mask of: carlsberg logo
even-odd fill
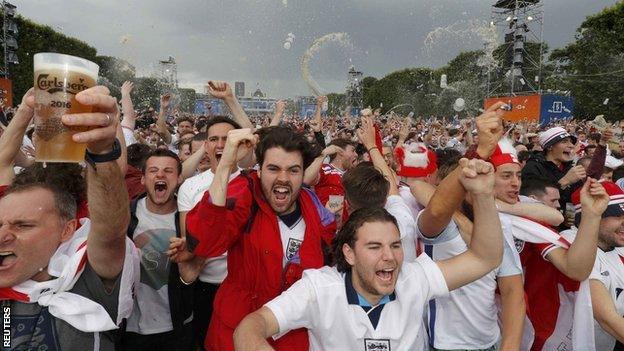
[[[89,87],[84,84],[84,78],[79,78],[79,82],[72,82],[64,80],[59,80],[57,76],[52,79],[48,79],[49,74],[40,74],[37,78],[37,87],[41,90],[45,90],[49,93],[64,92],[74,95],[81,91],[85,90]]]

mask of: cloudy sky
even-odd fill
[[[316,38],[332,32],[344,32],[349,35],[351,46],[328,42],[310,62],[312,74],[325,92],[344,91],[347,67],[352,64],[366,75],[380,77],[397,69],[419,66],[439,67],[461,51],[482,48],[482,40],[470,30],[490,21],[492,0],[204,0],[12,0],[21,15],[82,40],[97,48],[99,54],[121,57],[136,65],[139,75],[152,75],[157,71],[157,61],[173,55],[178,63],[178,78],[181,86],[194,88],[200,93],[206,80],[246,81],[247,94],[258,86],[271,97],[288,97],[310,93],[300,74],[300,61],[303,54]],[[573,40],[576,29],[585,17],[613,4],[617,0],[544,0],[544,39],[551,47],[560,47]],[[283,46],[289,32],[296,36],[290,51]]]

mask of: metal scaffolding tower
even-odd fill
[[[355,70],[354,66],[350,66],[348,73],[348,78],[346,92],[346,104],[353,109],[361,109],[363,106],[363,97],[362,84],[363,72]]]
[[[2,17],[3,23],[2,27],[3,65],[0,69],[0,74],[5,78],[9,79],[9,68],[11,64],[19,64],[17,53],[18,46],[17,41],[18,28],[15,19],[15,12],[16,6],[4,0],[2,2]]]
[[[539,0],[498,0],[492,7],[492,16],[490,25],[501,28],[504,35],[504,43],[501,49],[495,51],[495,59],[501,63],[499,67],[488,70],[487,96],[520,95],[540,93],[541,87],[543,19],[543,6]],[[530,42],[535,45],[531,51],[528,47]],[[538,50],[534,49],[538,46]]]

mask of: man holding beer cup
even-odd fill
[[[40,78],[47,81],[27,92],[17,113],[16,120],[30,120],[35,115],[38,138],[36,148],[39,161],[66,161],[70,158],[78,159],[76,151],[54,154],[54,152],[74,147],[86,150],[87,170],[87,190],[90,218],[81,220],[78,230],[75,200],[61,187],[36,180],[12,184],[0,200],[0,297],[6,322],[7,314],[11,325],[9,341],[5,330],[2,348],[65,350],[81,349],[114,350],[115,337],[112,332],[132,310],[132,288],[139,272],[138,252],[126,235],[126,228],[129,220],[128,199],[123,176],[117,161],[121,154],[116,134],[119,121],[117,101],[105,86],[79,87],[69,78],[52,77],[53,72],[44,77],[36,69],[35,82]],[[73,112],[69,106],[81,105],[82,113],[50,112],[51,101],[61,105]],[[59,140],[77,145],[63,147],[51,146],[52,153],[42,154],[41,146],[47,142]],[[38,90],[46,86],[48,95],[59,93],[50,89],[64,90],[60,96],[47,96]],[[42,127],[39,123],[47,118],[59,118]],[[58,75],[65,75],[72,70],[66,66]],[[59,132],[71,132],[70,137],[58,137]],[[78,87],[70,93],[66,91]]]

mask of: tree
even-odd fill
[[[624,108],[624,41],[621,36],[624,31],[624,2],[620,1],[613,6],[606,8],[596,15],[588,16],[577,30],[575,42],[561,49],[554,50],[550,57],[555,67],[551,80],[557,89],[570,91],[575,100],[575,116],[583,118],[591,118],[599,114],[605,114],[607,119],[614,120],[621,118],[621,112]],[[610,98],[608,104],[603,104],[606,98]]]
[[[180,95],[180,99],[179,110],[182,112],[186,112],[193,113],[195,109],[196,91],[193,89],[180,88],[178,90]]]
[[[327,94],[328,100],[328,109],[327,113],[331,115],[342,115],[344,111],[346,102],[346,95],[337,93],[331,93]]]
[[[61,53],[81,57],[91,61],[95,62],[97,52],[95,48],[79,40],[68,37],[52,29],[51,27],[37,24],[20,16],[16,16],[16,22],[19,29],[17,56],[20,64],[15,65],[9,64],[10,77],[13,83],[14,103],[19,103],[23,95],[29,88],[33,86],[33,55],[40,52],[50,52]]]

